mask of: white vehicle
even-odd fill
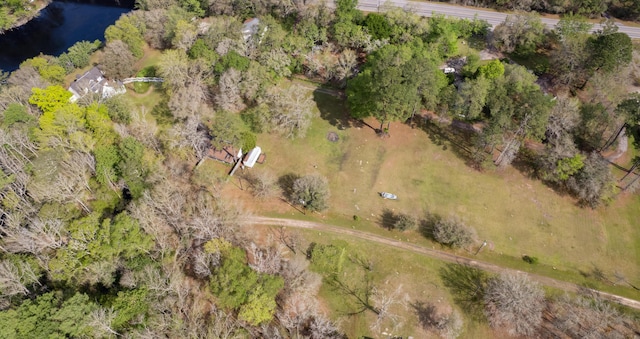
[[[397,200],[397,196],[394,194],[386,192],[379,192],[380,196],[384,199]]]

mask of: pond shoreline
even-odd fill
[[[0,35],[4,34],[12,30],[17,29],[24,25],[28,23],[32,20],[38,17],[45,8],[50,5],[53,0],[37,0],[37,6],[35,10],[29,15],[22,18],[16,21],[12,26],[5,30],[0,30]]]

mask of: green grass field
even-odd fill
[[[369,259],[373,264],[372,276],[374,285],[387,293],[394,292],[397,287],[401,286],[398,298],[401,302],[393,306],[392,310],[398,317],[395,323],[389,320],[385,321],[379,331],[372,331],[368,325],[375,321],[375,316],[371,311],[356,315],[346,315],[345,300],[349,298],[326,284],[321,285],[320,295],[331,312],[331,317],[339,323],[349,338],[368,336],[375,338],[385,337],[382,332],[404,337],[411,336],[416,338],[437,337],[434,332],[427,332],[420,326],[414,305],[420,302],[434,304],[439,312],[450,312],[453,306],[464,318],[463,333],[461,337],[472,338],[493,338],[493,333],[485,321],[471,319],[462,307],[454,302],[451,292],[444,284],[441,273],[445,263],[408,252],[380,246],[376,244],[354,238],[346,238],[331,234],[311,231],[295,230],[302,235],[303,240],[301,248],[306,249],[311,242],[326,244],[348,243],[346,250],[348,256],[359,256]],[[352,274],[354,278],[359,277],[355,264],[346,259],[342,276],[348,277]]]
[[[479,172],[471,168],[453,152],[455,146],[440,142],[437,146],[423,130],[396,123],[391,125],[390,138],[380,139],[370,127],[349,125],[344,118],[345,107],[343,101],[327,94],[312,93],[320,111],[306,138],[291,142],[274,135],[259,135],[258,144],[268,155],[266,164],[256,167],[252,171],[269,171],[277,175],[319,173],[329,178],[331,189],[331,208],[326,212],[305,217],[339,225],[352,226],[432,246],[416,231],[403,234],[384,230],[377,224],[383,209],[423,216],[427,211],[444,216],[455,215],[477,230],[480,241],[487,240],[489,244],[478,258],[598,287],[640,299],[636,291],[593,279],[593,271],[601,269],[612,281],[614,272],[622,273],[633,284],[640,285],[640,235],[635,221],[640,207],[640,199],[636,196],[621,196],[609,206],[594,210],[579,208],[570,197],[562,196],[543,184],[512,168],[500,172],[492,170]],[[398,194],[398,201],[383,200],[378,195],[381,190]],[[539,265],[529,265],[519,259],[525,254],[539,258]],[[341,137],[337,142],[329,142],[326,137],[331,130]],[[361,216],[361,221],[353,223],[353,215]],[[290,218],[294,209],[285,211]],[[373,127],[376,121],[368,121]]]

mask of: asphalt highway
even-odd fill
[[[374,12],[383,10],[384,4],[389,4],[396,7],[404,8],[422,16],[430,16],[437,14],[453,17],[472,19],[476,17],[479,19],[485,20],[494,27],[503,22],[510,13],[491,11],[483,9],[451,5],[439,3],[402,0],[358,0],[358,8],[363,11]],[[628,34],[631,38],[636,39],[640,38],[640,27],[636,27],[626,26],[618,22],[619,31]],[[559,20],[551,18],[541,18],[542,22],[550,28],[553,28]],[[601,29],[600,24],[595,24],[591,31]]]

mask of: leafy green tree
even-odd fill
[[[357,4],[357,0],[336,0],[335,18],[335,22],[333,23],[331,33],[334,40],[341,46],[355,48],[363,47],[364,43],[368,37],[362,26],[358,25],[362,20],[362,13],[356,9]]]
[[[495,27],[493,34],[493,44],[501,51],[509,53],[515,52],[519,54],[526,55],[534,52],[537,47],[544,39],[544,31],[545,27],[538,14],[533,13],[525,13],[527,14],[508,15],[504,22]]]
[[[608,73],[612,72],[619,67],[629,64],[632,58],[633,45],[631,40],[627,34],[618,32],[610,34],[602,34],[590,39],[589,43],[591,51],[591,67],[596,70],[601,70]]]
[[[376,13],[369,13],[364,20],[364,24],[370,34],[376,39],[385,39],[390,37],[392,31],[391,27],[384,16]]]
[[[487,64],[483,65],[478,68],[478,73],[486,78],[490,80],[498,78],[503,75],[505,70],[504,65],[500,60],[494,59]]]
[[[67,228],[69,232],[69,246],[58,249],[54,258],[48,262],[53,279],[75,283],[86,283],[95,284],[100,283],[104,286],[109,287],[114,283],[116,270],[129,266],[135,266],[135,259],[146,254],[154,245],[153,239],[142,230],[137,221],[129,216],[126,212],[120,213],[112,219],[107,218],[102,219],[99,213],[95,212],[85,217],[77,219],[71,222]]]
[[[346,249],[348,244],[342,241],[338,241],[331,244],[325,245],[313,243],[310,246],[307,254],[311,261],[310,268],[315,271],[327,275],[338,274],[342,272],[344,267],[345,261],[347,257]]]
[[[64,68],[59,65],[51,60],[44,57],[35,57],[25,61],[20,65],[28,65],[34,67],[43,78],[54,83],[62,83],[66,74]]]
[[[0,323],[4,324],[0,328],[0,336],[4,338],[66,338],[71,337],[76,338],[93,336],[93,328],[88,324],[90,315],[97,307],[86,294],[77,293],[67,300],[62,300],[62,293],[50,292],[39,296],[34,300],[27,299],[18,308],[0,312]]]
[[[214,69],[216,73],[220,74],[230,68],[233,68],[240,71],[245,71],[249,68],[250,59],[246,57],[242,56],[235,51],[229,51],[228,53],[221,57],[219,61],[215,64]]]
[[[120,162],[117,163],[116,168],[121,177],[123,178],[133,198],[136,199],[141,196],[146,186],[145,180],[149,171],[143,160],[144,152],[144,146],[138,141],[132,137],[128,137],[123,139],[119,146]]]
[[[536,77],[521,66],[505,65],[505,75],[495,80],[494,85],[488,97],[488,106],[491,116],[488,127],[483,132],[483,137],[488,139],[497,137],[501,140],[495,140],[496,143],[503,142],[503,149],[494,163],[499,166],[505,166],[511,163],[515,157],[524,138],[540,139],[544,134],[551,109],[554,103],[549,96],[545,95],[536,83]]]
[[[558,160],[556,167],[555,172],[556,177],[561,180],[566,180],[570,177],[575,174],[584,167],[584,163],[585,157],[580,154],[576,154],[575,156]]]
[[[55,84],[54,86],[50,86],[44,89],[38,88],[33,88],[33,94],[29,99],[29,103],[35,105],[43,111],[43,113],[52,113],[58,109],[63,107],[69,104],[69,99],[71,98],[72,94],[64,88]]]
[[[112,145],[98,145],[94,151],[96,163],[96,178],[98,182],[104,185],[109,185],[115,183],[117,179],[116,165],[121,161],[117,147]]]
[[[65,69],[67,73],[70,73],[72,70],[85,67],[89,65],[90,61],[90,56],[100,47],[101,43],[98,39],[93,42],[85,41],[79,41],[69,48],[67,52],[62,54],[57,58],[57,62]]]
[[[361,73],[347,83],[347,100],[351,114],[355,118],[375,117],[381,123],[380,130],[382,132],[384,124],[393,121],[404,121],[419,110],[424,96],[431,106],[435,106],[433,95],[437,95],[447,84],[445,76],[437,68],[434,62],[425,57],[424,50],[418,45],[405,45],[399,46],[387,45],[370,55]]]
[[[192,59],[196,59],[201,58],[205,60],[209,64],[214,64],[219,60],[219,55],[211,48],[207,44],[202,38],[198,38],[187,52],[188,56]]]
[[[17,123],[25,123],[34,120],[34,117],[28,114],[26,108],[22,105],[18,103],[12,103],[8,105],[3,114],[2,121],[2,125],[5,127],[10,127]]]
[[[467,119],[477,119],[481,117],[485,106],[487,102],[488,95],[492,86],[492,82],[483,76],[480,76],[474,79],[468,80],[460,84],[454,108],[455,113],[462,116]]]
[[[239,310],[239,318],[251,324],[256,325],[271,320],[275,312],[276,305],[275,298],[284,285],[283,278],[266,274],[260,274],[250,268],[246,262],[246,253],[240,248],[232,247],[223,250],[223,261],[221,266],[217,268],[211,278],[210,285],[213,292],[218,298],[220,305],[226,308]]]
[[[88,152],[93,149],[95,142],[89,130],[88,132],[85,116],[86,110],[80,107],[77,104],[68,103],[55,111],[48,111],[41,115],[39,119],[39,125],[40,129],[34,132],[39,142],[42,147],[54,147],[61,146],[68,149]]]
[[[107,28],[105,32],[105,37],[108,44],[114,41],[119,40],[125,43],[132,54],[138,59],[142,57],[144,41],[143,37],[144,29],[144,23],[140,22],[134,15],[123,15],[112,25]]]
[[[128,327],[132,321],[138,317],[147,313],[149,309],[150,305],[148,298],[150,293],[147,289],[143,288],[127,291],[119,291],[111,303],[111,307],[116,311],[116,315],[111,324],[114,330],[119,331]]]

